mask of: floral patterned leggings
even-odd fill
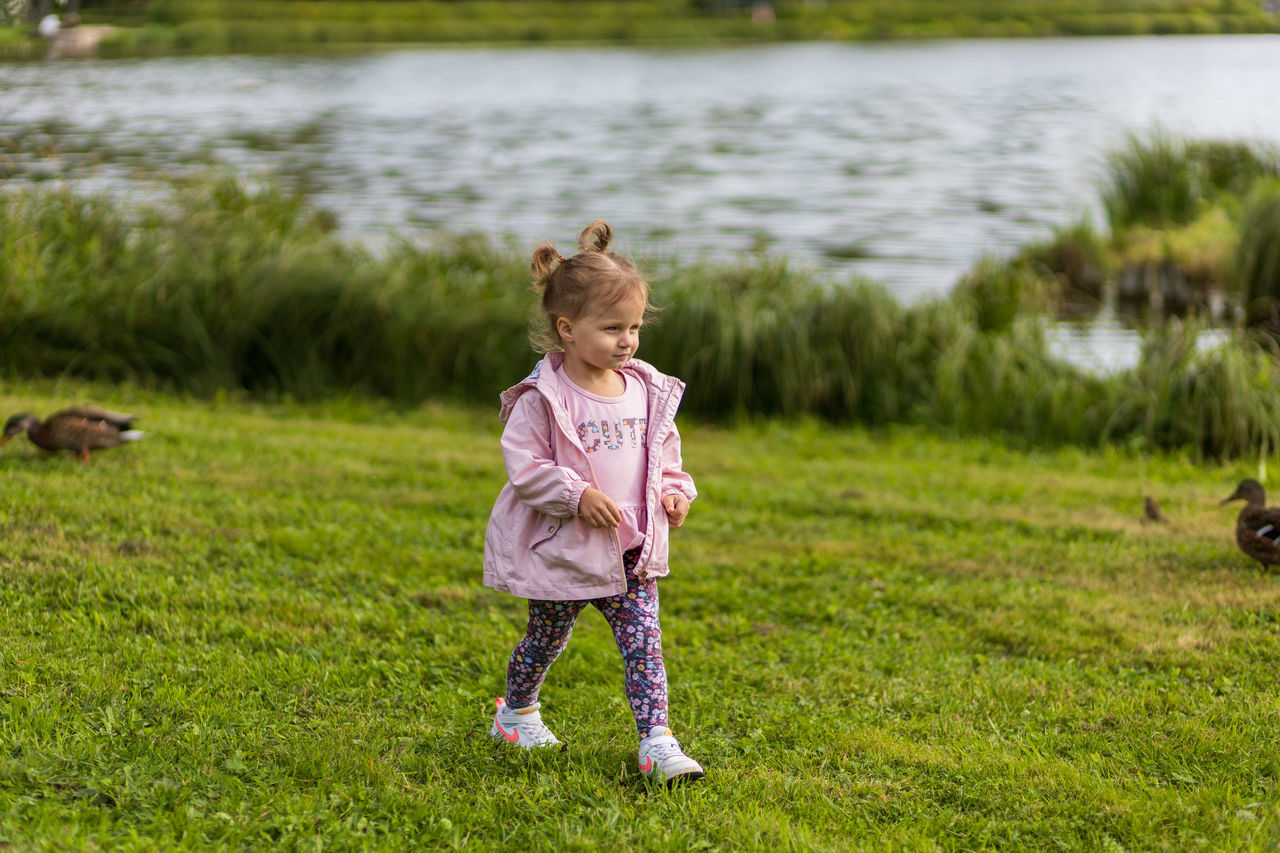
[[[639,548],[624,553],[624,565],[627,577],[627,591],[619,595],[584,601],[529,601],[529,620],[526,633],[510,657],[507,676],[506,703],[512,709],[526,707],[534,703],[550,666],[564,650],[578,616],[589,603],[597,608],[609,623],[624,661],[626,693],[641,737],[646,737],[653,726],[667,726],[667,683],[662,654],[658,596],[656,579],[641,581],[634,575],[639,553]]]

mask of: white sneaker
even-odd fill
[[[663,726],[654,726],[650,731],[648,736],[640,741],[638,758],[640,771],[648,778],[664,782],[668,785],[694,780],[704,777],[705,773],[702,767],[695,761],[683,753],[677,740],[673,735],[670,729]]]
[[[560,745],[561,743],[543,723],[540,714],[540,703],[535,703],[529,707],[513,710],[508,708],[504,697],[495,698],[496,712],[490,734],[495,738],[502,738],[511,743],[526,749]]]

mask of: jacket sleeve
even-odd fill
[[[556,517],[577,516],[581,495],[591,485],[573,469],[555,464],[553,448],[551,416],[538,392],[526,392],[516,401],[508,418],[501,440],[502,452],[507,473],[517,498],[539,512]]]
[[[681,439],[677,429],[674,424],[664,440],[662,451],[662,476],[661,497],[676,493],[683,495],[691,503],[697,496],[697,490],[691,476],[682,470]]]

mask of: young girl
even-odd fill
[[[579,235],[579,253],[566,259],[546,242],[533,253],[534,290],[541,293],[542,318],[533,343],[545,355],[528,377],[501,395],[502,449],[509,480],[497,499],[486,533],[484,584],[529,599],[529,627],[509,659],[505,697],[498,697],[491,735],[528,749],[561,743],[542,722],[537,697],[548,669],[565,648],[577,617],[589,603],[609,622],[624,660],[626,693],[639,730],[639,767],[646,776],[668,783],[703,777],[702,766],[684,754],[667,725],[667,685],[662,656],[656,579],[668,574],[668,528],[682,526],[696,493],[692,478],[682,470],[680,439],[673,420],[685,385],[635,358],[648,305],[648,285],[630,261],[606,250],[613,233],[606,223],[596,220]]]

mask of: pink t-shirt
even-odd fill
[[[563,401],[580,440],[588,455],[598,488],[616,503],[623,518],[617,530],[622,550],[628,550],[642,545],[647,520],[644,493],[647,470],[647,390],[643,383],[620,373],[626,387],[619,397],[604,397],[587,392],[573,383],[561,370],[557,369],[558,378],[568,390]]]

